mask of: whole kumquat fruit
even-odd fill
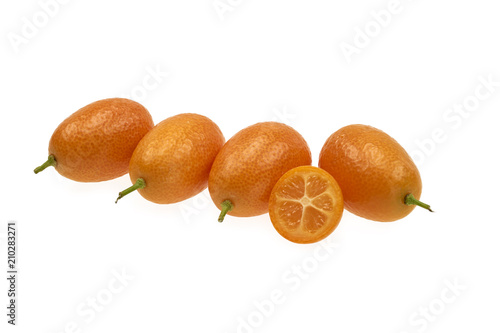
[[[111,98],[94,102],[80,109],[67,118],[56,128],[49,142],[49,156],[46,162],[33,171],[38,173],[52,165],[64,177],[81,182],[96,182],[114,179],[127,173],[130,159],[136,146],[142,138],[154,125],[151,115],[141,104],[124,98]]]
[[[210,119],[202,115],[186,113],[170,117],[157,124],[140,142],[133,153],[129,167],[129,172],[131,180],[134,185],[119,193],[117,201],[126,195],[136,190],[146,199],[154,203],[163,204],[175,203],[189,198],[204,190],[207,186],[210,169],[215,158],[225,141],[224,137],[218,126]]]
[[[342,191],[334,178],[325,170],[312,166],[301,166],[288,171],[278,180],[271,193],[269,203],[269,214],[273,225],[280,235],[292,242],[304,244],[317,242],[329,236],[337,227],[342,217],[344,206]]]
[[[375,221],[388,222],[400,219],[408,215],[416,205],[420,206],[431,211],[430,206],[419,201],[422,189],[422,183],[418,169],[406,151],[391,137],[384,132],[371,126],[357,124],[343,127],[328,138],[321,151],[319,161],[319,166],[331,174],[336,180],[342,190],[346,209],[359,216]]]
[[[212,200],[221,211],[218,221],[222,222],[226,214],[242,217],[257,216],[268,212],[269,196],[274,185],[283,174],[294,167],[311,164],[311,155],[308,145],[301,135],[290,126],[275,122],[261,122],[248,127],[235,134],[223,147],[214,161],[209,178],[209,190]]]

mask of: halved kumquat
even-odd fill
[[[317,242],[329,236],[337,227],[343,214],[344,205],[342,192],[336,181],[328,172],[313,166],[300,166],[288,171],[278,180],[271,193],[269,204],[269,214],[273,225],[280,235],[292,242],[305,244]]]

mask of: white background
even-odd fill
[[[224,0],[228,11],[218,12],[212,1],[65,1],[13,1],[0,4],[1,43],[0,81],[1,137],[1,268],[6,271],[5,233],[8,220],[19,221],[18,326],[6,325],[7,286],[5,277],[0,284],[1,332],[69,332],[369,332],[373,333],[454,332],[499,332],[500,301],[498,190],[498,160],[500,88],[499,9],[492,0],[458,1],[354,1]],[[401,221],[386,224],[365,220],[346,212],[337,230],[321,244],[299,245],[286,241],[274,230],[267,215],[243,219],[228,217],[222,225],[217,222],[218,211],[205,192],[183,203],[161,206],[146,201],[136,193],[114,204],[117,193],[131,184],[128,176],[98,184],[77,183],[64,178],[51,169],[35,176],[32,170],[46,159],[49,138],[58,124],[77,109],[98,99],[127,95],[146,105],[156,123],[176,113],[195,112],[208,116],[219,125],[226,138],[254,122],[274,120],[283,121],[297,129],[309,143],[315,166],[325,138],[341,127],[353,123],[370,124],[387,132],[402,144],[418,161],[424,186],[422,200],[431,204],[435,214],[418,209]],[[371,13],[389,9],[394,10],[390,17],[379,15],[383,28]],[[465,104],[472,111],[460,115],[451,108]],[[348,44],[357,51],[348,58],[341,49]],[[359,31],[368,28],[372,37],[363,37]],[[497,83],[486,87],[480,80],[489,80]],[[120,283],[116,275],[125,274],[127,280]]]

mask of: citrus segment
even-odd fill
[[[299,176],[293,176],[288,183],[284,184],[284,185],[279,194],[280,198],[295,199],[299,199],[303,197],[305,192],[305,182],[303,178]]]
[[[318,196],[312,201],[313,206],[314,206],[324,211],[333,211],[334,207],[334,201],[329,194],[322,194]]]
[[[303,208],[301,203],[292,201],[281,201],[279,204],[279,211],[278,209],[279,216],[283,223],[283,224],[286,229],[294,230],[298,228],[300,224],[302,218]]]
[[[326,190],[328,186],[328,182],[324,179],[315,174],[309,176],[307,179],[307,193],[306,193],[309,198],[313,198],[326,191]]]
[[[323,228],[328,219],[327,215],[319,210],[311,206],[305,206],[303,213],[302,222],[305,230],[311,233],[315,233],[319,230]]]

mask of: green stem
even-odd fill
[[[57,164],[56,160],[54,156],[55,155],[49,155],[47,161],[38,167],[34,169],[34,173],[37,174],[45,169],[50,166],[51,166],[55,167]]]
[[[406,195],[404,201],[405,204],[408,205],[416,205],[423,208],[429,210],[427,211],[433,212],[430,207],[430,205],[424,203],[418,200],[410,193],[411,194]]]
[[[146,187],[146,183],[144,179],[142,178],[138,178],[135,183],[135,184],[124,190],[120,192],[119,191],[119,195],[115,202],[116,203],[122,198],[128,194],[138,189],[142,189]]]
[[[218,219],[219,222],[223,222],[225,216],[228,212],[232,210],[234,206],[230,200],[226,200],[222,202],[221,207],[221,212]]]

